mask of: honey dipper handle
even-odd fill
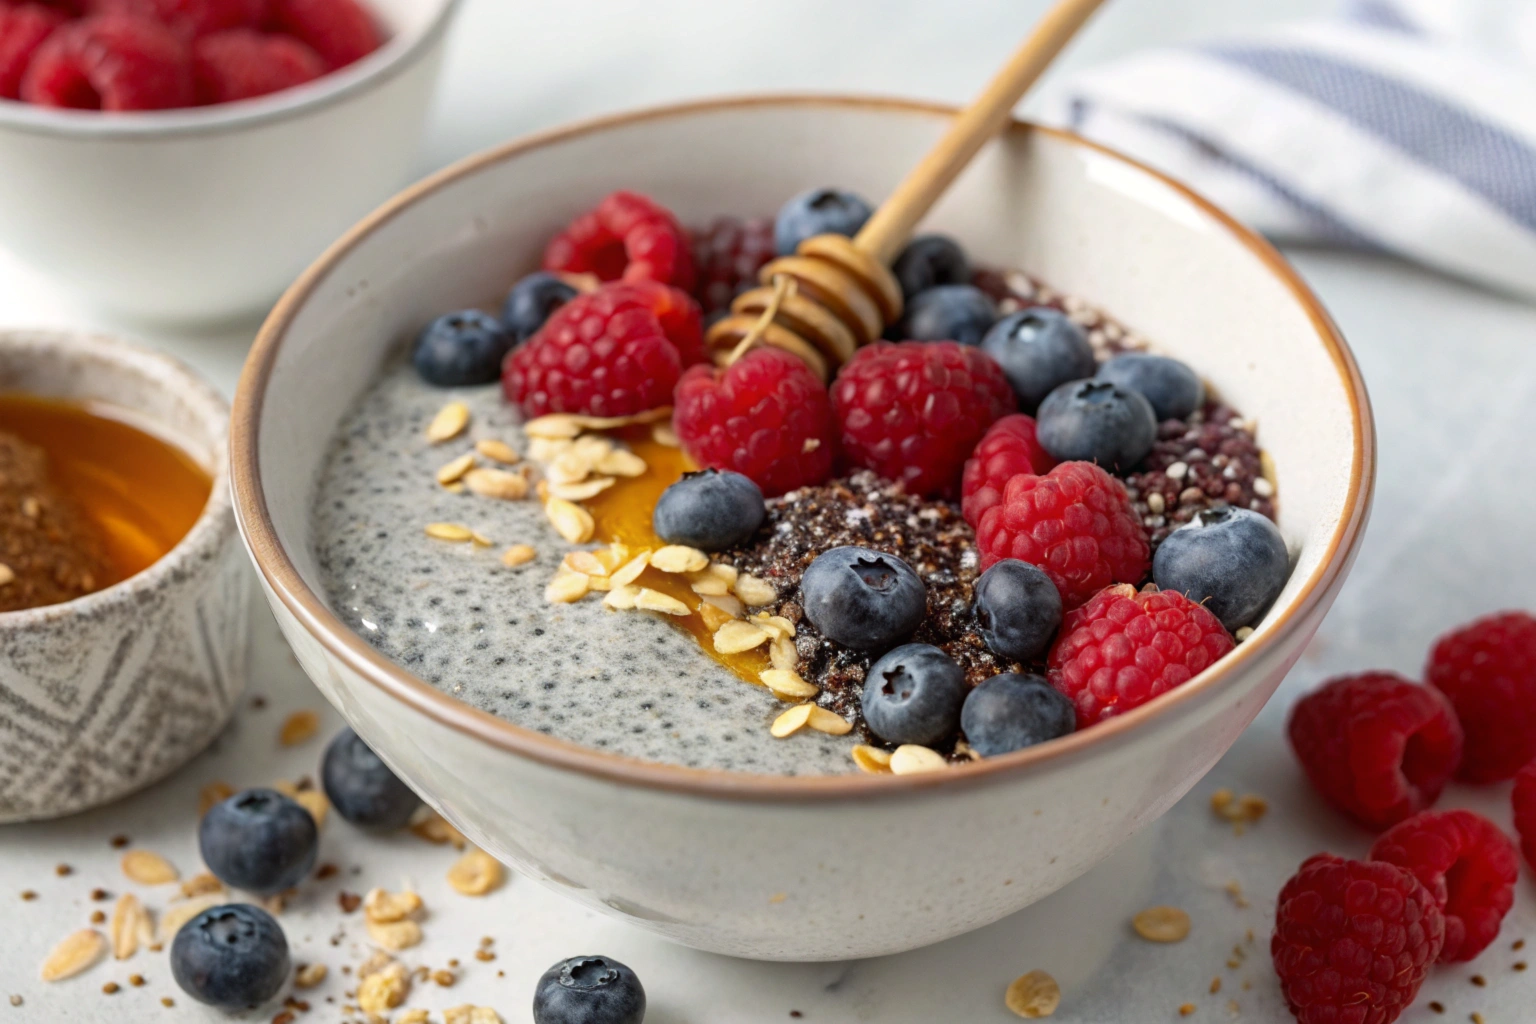
[[[953,122],[946,133],[882,204],[856,236],[855,245],[886,266],[897,256],[918,222],[984,144],[1000,130],[1023,95],[1104,0],[1060,0],[1038,24],[982,92]]]

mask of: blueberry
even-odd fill
[[[997,309],[992,300],[978,288],[968,284],[938,285],[922,292],[909,302],[896,330],[902,339],[926,341],[952,340],[968,345],[977,345],[997,318]]]
[[[988,568],[976,582],[974,589],[974,610],[983,640],[994,654],[1018,662],[1031,662],[1044,653],[1062,620],[1063,606],[1057,587],[1046,573],[1034,565],[1015,559],[1005,559]]]
[[[956,241],[944,235],[924,235],[913,238],[894,262],[892,269],[901,287],[905,301],[910,303],[919,293],[940,285],[970,284],[973,270],[965,253]]]
[[[282,988],[289,970],[289,948],[284,934],[278,923],[265,910],[246,904],[229,904],[205,909],[182,926],[175,935],[170,952],[170,965],[175,982],[191,997],[203,1003],[230,1009],[254,1007],[271,1000]]]
[[[1148,399],[1158,420],[1185,419],[1204,404],[1204,386],[1200,379],[1189,366],[1172,358],[1145,353],[1133,352],[1115,356],[1104,363],[1097,371],[1096,377],[1136,391]]]
[[[653,529],[660,538],[669,543],[686,545],[705,551],[719,551],[745,542],[760,526],[765,516],[764,498],[758,485],[741,473],[714,469],[686,474],[662,493],[653,511]]]
[[[801,583],[804,614],[821,633],[833,641],[861,651],[877,652],[886,650],[920,625],[926,610],[926,590],[920,578],[905,561],[892,555],[854,546],[840,546],[820,554],[805,571]]]
[[[1096,368],[1095,357],[1083,329],[1064,314],[1050,307],[1031,307],[1006,316],[993,325],[981,342],[981,347],[999,363],[1018,397],[1022,411],[1032,412],[1052,390],[1066,382],[1092,376]]]
[[[1199,511],[1191,521],[1171,532],[1158,548],[1153,558],[1153,580],[1160,589],[1177,591],[1208,608],[1230,632],[1257,621],[1279,595],[1291,573],[1288,552],[1280,531],[1267,517],[1250,510],[1225,506]]]
[[[271,789],[255,788],[238,793],[210,808],[199,825],[199,846],[205,864],[213,874],[228,885],[262,895],[275,894],[297,885],[312,870],[318,854],[318,835],[315,821],[307,810],[291,799]]]
[[[1128,470],[1141,461],[1152,448],[1157,432],[1157,420],[1150,404],[1140,393],[1108,382],[1090,379],[1070,382],[1054,389],[1040,405],[1037,417],[1037,438],[1048,453],[1059,461],[1093,461],[1110,472]]]
[[[491,383],[499,378],[502,360],[512,346],[513,339],[497,319],[479,310],[469,309],[446,314],[429,323],[417,338],[412,358],[417,373],[427,383],[442,387],[450,387]]]
[[[933,745],[951,735],[957,727],[966,689],[963,669],[939,648],[928,644],[912,643],[897,647],[880,658],[866,673],[862,699],[862,709],[869,728],[877,736],[891,743]]]
[[[774,226],[775,251],[781,256],[793,254],[804,240],[821,234],[834,233],[853,237],[873,213],[870,203],[854,193],[830,188],[816,188],[798,194],[785,203],[778,212]]]
[[[646,1000],[644,989],[634,971],[608,956],[578,956],[557,963],[543,974],[537,982],[533,1005],[533,1024],[641,1024],[645,1016]]]
[[[351,728],[344,728],[331,741],[324,754],[321,770],[323,788],[331,804],[342,817],[356,826],[381,831],[392,831],[404,827],[421,803],[419,797],[395,775],[363,740]]]
[[[1072,701],[1039,676],[1005,672],[992,677],[975,687],[966,698],[961,715],[961,727],[970,746],[984,757],[996,756],[1070,734],[1076,729],[1076,713]]]
[[[504,303],[502,323],[514,344],[524,342],[541,327],[553,311],[571,300],[578,294],[576,289],[551,273],[541,271],[530,274],[516,283],[510,291]]]

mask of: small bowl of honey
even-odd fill
[[[54,817],[106,803],[159,780],[203,749],[226,724],[246,684],[250,577],[237,538],[228,495],[226,439],[228,406],[214,389],[173,359],[103,336],[51,331],[0,331],[0,823]]]

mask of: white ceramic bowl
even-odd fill
[[[459,0],[368,0],[391,35],[384,47],[355,64],[301,87],[249,101],[204,108],[125,114],[56,110],[0,100],[0,244],[61,282],[90,304],[140,320],[175,322],[213,321],[261,311],[339,234],[409,179],[439,70],[444,34]]]
[[[438,311],[491,301],[533,264],[549,234],[611,189],[648,191],[692,224],[724,212],[763,213],[803,187],[834,183],[883,197],[937,138],[951,111],[903,102],[828,98],[772,98],[691,104],[588,123],[530,138],[467,160],[399,196],[342,239],[287,294],[264,327],[242,377],[232,423],[232,467],[238,519],[280,624],[309,675],[384,760],[476,843],[579,900],[696,947],[747,957],[803,960],[860,957],[915,948],[994,921],[1065,885],[1171,806],[1212,766],[1264,704],[1313,633],[1345,578],[1366,518],[1373,479],[1373,432],[1366,394],[1348,349],[1306,286],[1268,245],[1183,188],[1126,159],[1064,133],[1016,124],[967,171],[930,217],[986,264],[1021,267],[1105,309],[1199,369],[1238,407],[1254,417],[1278,469],[1282,529],[1298,558],[1290,584],[1256,633],[1233,654],[1185,686],[1111,722],[1028,750],[927,776],[784,777],[703,771],[627,760],[532,733],[463,705],[386,660],[339,621],[321,596],[308,515],[325,442],[387,352]]]

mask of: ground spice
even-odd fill
[[[92,521],[49,481],[46,453],[10,434],[0,431],[0,612],[38,607],[70,600],[90,593],[109,577],[110,567],[102,537]]]

